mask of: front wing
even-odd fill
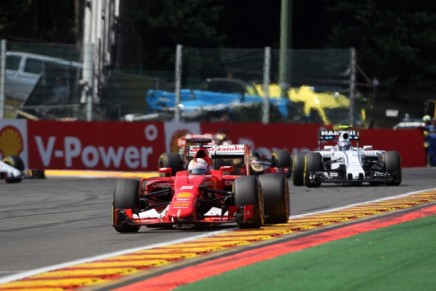
[[[365,177],[363,177],[356,179],[349,179],[339,172],[335,171],[318,171],[314,172],[309,172],[309,180],[318,182],[327,183],[341,183],[364,182],[390,182],[394,181],[394,173],[381,172],[377,171],[368,173]]]
[[[207,225],[209,226],[218,225],[226,223],[230,223],[239,221],[244,222],[250,221],[253,217],[253,205],[247,205],[243,206],[229,206],[227,211],[223,214],[219,213],[220,210],[210,211],[207,213],[196,219],[177,219],[167,216],[164,212],[160,213],[156,211],[153,213],[143,214],[131,209],[114,209],[114,226],[123,224],[152,227],[160,227],[181,226],[185,225],[190,226],[194,225],[195,226]]]

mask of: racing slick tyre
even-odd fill
[[[177,153],[164,153],[159,156],[158,163],[158,168],[171,168],[172,170],[171,176],[172,174],[173,176],[179,171],[183,170],[183,163],[181,158],[179,154]]]
[[[283,149],[278,149],[273,151],[272,156],[271,163],[272,167],[276,167],[286,169],[288,169],[287,176],[289,178],[292,172],[292,162],[291,157],[288,151]]]
[[[293,158],[292,165],[293,169],[292,170],[292,175],[293,185],[296,186],[303,186],[304,184],[304,165],[305,153],[301,152],[298,152],[293,154]]]
[[[393,180],[386,182],[385,184],[389,186],[397,186],[401,184],[402,180],[401,160],[400,157],[399,153],[396,151],[388,151],[384,153],[385,163],[385,168],[386,172],[392,176]]]
[[[265,215],[265,223],[286,223],[289,217],[290,201],[288,182],[285,176],[281,174],[272,173],[274,174],[268,174],[260,175],[259,178],[262,190]]]
[[[10,156],[8,156],[3,159],[3,162],[9,165],[22,172],[24,171],[24,163],[22,159],[18,156],[14,155]],[[7,178],[4,180],[8,183],[18,183],[22,181],[22,177],[10,177],[12,178]]]
[[[241,207],[249,205],[253,206],[252,220],[244,221],[244,213],[236,213],[236,222],[240,228],[260,228],[264,223],[263,200],[261,188],[259,180],[256,176],[243,176],[236,179],[234,183],[234,200],[235,206]]]
[[[117,232],[122,233],[131,233],[138,232],[141,227],[138,225],[130,225],[125,221],[126,217],[122,210],[127,209],[135,210],[139,208],[139,196],[138,198],[140,184],[138,180],[132,179],[125,179],[121,180],[118,180],[114,191],[113,198],[113,203],[114,227]],[[121,211],[118,212],[118,218],[115,217],[115,209],[120,209]]]
[[[321,185],[321,181],[319,181],[316,179],[310,178],[310,174],[311,172],[315,172],[322,171],[323,169],[322,161],[322,157],[320,153],[315,152],[311,152],[311,153],[306,154],[305,158],[304,177],[304,184],[308,187],[318,187]]]

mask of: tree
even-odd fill
[[[369,0],[365,1],[329,0],[327,6],[330,21],[333,25],[326,46],[335,48],[356,47],[358,54],[358,62],[368,75],[377,77],[381,82],[382,87],[390,97],[397,98],[403,97],[408,90],[413,90],[416,94],[416,90],[426,91],[435,89],[436,83],[436,56],[433,52],[436,42],[436,13],[436,2],[421,0],[401,0],[393,2],[388,0]]]
[[[63,43],[75,43],[77,35],[75,33],[77,27],[74,25],[75,2],[71,0],[69,1],[43,0],[16,0],[12,1],[0,1],[0,37],[10,40],[15,41],[48,42]]]
[[[151,1],[133,0],[128,1],[122,1],[123,18],[121,20],[122,31],[121,38],[130,38],[130,41],[126,42],[126,47],[120,49],[125,53],[120,54],[126,57],[127,50],[138,52],[138,59],[129,61],[129,67],[136,66],[144,66],[150,70],[174,69],[174,54],[176,45],[181,44],[185,46],[206,47],[220,47],[226,36],[218,31],[217,25],[222,7],[220,2],[213,1],[191,0],[176,1],[168,0]],[[121,44],[125,43],[121,40]],[[129,42],[131,45],[127,46]]]

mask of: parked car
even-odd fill
[[[304,85],[302,86],[288,89],[287,96],[292,104],[301,104],[302,107],[301,118],[306,121],[323,123],[325,125],[350,124],[350,99],[346,96],[332,89],[324,88],[319,88],[312,86]],[[363,107],[357,109],[356,116],[356,125],[361,126],[365,125],[366,119],[366,111]],[[271,84],[269,87],[269,94],[272,99],[281,99],[281,90],[279,84]],[[261,94],[264,95],[263,84],[256,84],[256,87]]]
[[[71,85],[69,80],[74,79],[80,76],[80,71],[82,66],[80,63],[64,59],[51,57],[42,55],[24,52],[12,51],[8,51],[6,54],[5,91],[5,96],[9,98],[24,101],[28,98],[42,76],[45,76],[47,82],[44,82],[48,85],[47,92],[55,87],[57,81],[60,80],[67,86],[66,90],[69,91]]]
[[[261,95],[253,84],[236,79],[216,78],[208,78],[196,89],[181,89],[180,94],[180,102],[179,106],[182,116],[189,119],[200,118],[208,114],[218,116],[230,113],[237,108],[253,106],[261,106],[265,99]],[[154,112],[173,111],[176,105],[176,97],[174,91],[158,90],[148,90],[146,94],[146,102],[150,110]],[[285,98],[271,98],[270,103],[279,113],[281,118],[288,119],[288,110],[289,100]]]

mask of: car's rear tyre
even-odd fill
[[[236,217],[236,222],[240,228],[260,228],[264,223],[264,215],[263,200],[261,188],[259,180],[256,176],[243,176],[236,179],[234,183],[234,200],[235,206],[242,207],[248,205],[253,205],[253,218],[249,221],[245,221],[239,212]]]
[[[169,168],[173,169],[171,175],[174,175],[179,171],[183,170],[183,162],[179,154],[177,153],[164,153],[159,156],[158,163],[158,168]]]
[[[3,159],[3,162],[9,165],[22,172],[24,171],[24,163],[22,159],[19,156],[13,155],[9,156],[8,156]],[[18,183],[22,181],[22,177],[21,176],[19,177],[8,177],[4,180],[8,183]]]
[[[388,151],[384,153],[385,164],[385,168],[386,172],[392,176],[393,180],[391,181],[386,182],[386,185],[391,186],[397,186],[401,184],[402,180],[401,159],[399,153],[396,151]]]
[[[117,232],[124,233],[129,233],[138,232],[141,226],[127,224],[122,218],[118,217],[115,220],[115,210],[117,209],[121,210],[128,209],[137,210],[139,207],[139,190],[140,184],[138,180],[132,179],[125,179],[121,180],[118,180],[114,191],[113,198],[113,207],[114,223],[114,227]]]
[[[281,174],[265,174],[259,176],[259,180],[261,185],[262,190],[265,215],[265,223],[287,223],[289,216],[290,202],[289,189],[288,182],[285,176]]]
[[[304,167],[305,153],[301,152],[298,152],[293,154],[293,158],[292,165],[293,169],[292,170],[292,175],[293,185],[296,186],[303,186],[304,184]]]
[[[323,170],[322,159],[322,157],[320,153],[314,152],[310,152],[312,153],[307,153],[305,157],[304,179],[304,184],[308,187],[318,187],[321,185],[321,181],[319,181],[316,179],[310,179],[310,173],[318,172]]]
[[[292,163],[291,156],[288,150],[282,149],[277,149],[273,151],[271,161],[271,166],[286,169],[288,169],[288,173],[287,171],[286,175],[289,178],[292,172]]]

